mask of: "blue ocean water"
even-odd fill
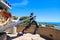
[[[55,26],[55,28],[60,30],[60,22],[39,22],[44,25],[49,24],[54,24]]]

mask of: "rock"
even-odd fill
[[[39,36],[41,35],[38,34],[34,34],[26,33],[28,34],[23,34],[23,35],[13,40],[46,40],[43,38]]]

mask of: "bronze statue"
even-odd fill
[[[31,20],[30,21],[28,25],[23,29],[22,33],[24,33],[24,30],[28,29],[31,25],[33,23],[35,23],[36,27],[35,26],[34,34],[35,34],[37,30],[39,27],[39,26],[35,20],[36,15],[35,17],[33,13],[31,13],[30,17],[33,17],[29,19]]]

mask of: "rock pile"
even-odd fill
[[[12,40],[46,40],[43,38],[39,36],[41,35],[37,34],[32,34],[28,33],[26,34],[22,34],[24,35],[14,39]]]

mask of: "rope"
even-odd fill
[[[4,32],[3,31],[12,27],[16,26],[16,25],[21,23],[32,18],[31,16],[30,18],[28,18],[24,20],[15,22],[12,22],[7,24],[5,23],[9,22],[7,20],[4,24],[6,24],[6,25],[5,26],[1,26],[0,28],[0,32]]]

